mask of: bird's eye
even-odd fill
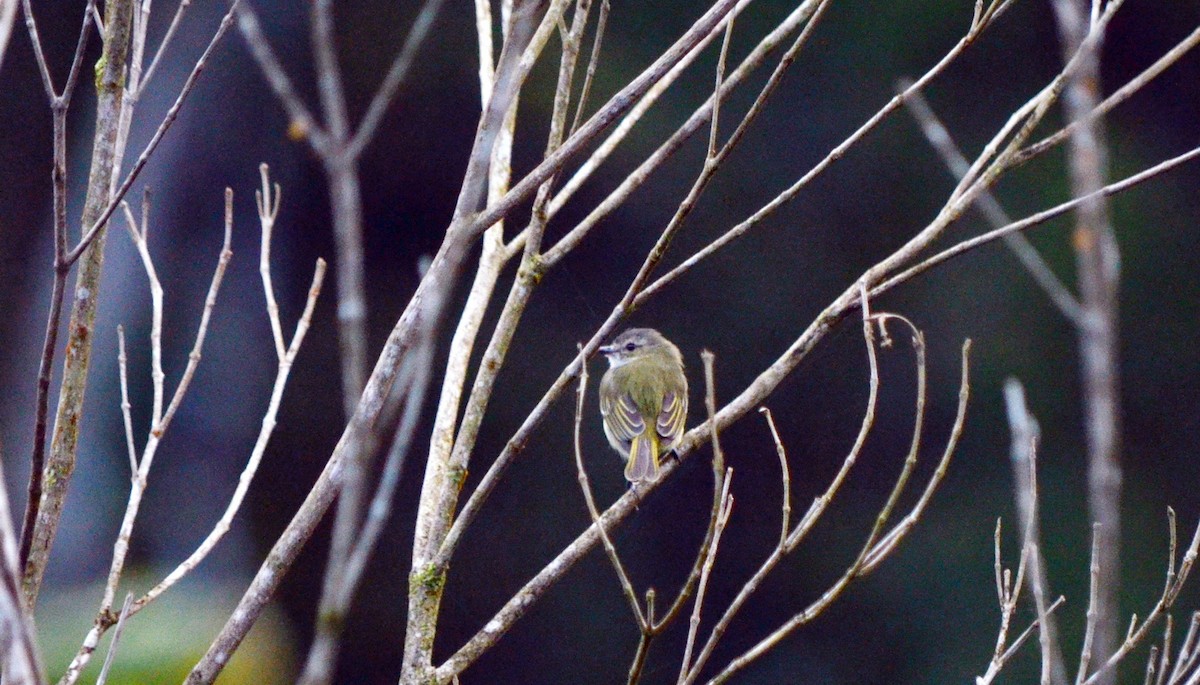
[[[625,349],[630,352],[634,351],[637,347],[635,343],[631,342],[626,344]]]

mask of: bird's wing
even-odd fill
[[[661,438],[661,451],[665,452],[673,447],[674,445],[684,433],[687,410],[687,397],[686,393],[667,392],[663,399],[662,407],[656,422],[656,429]]]
[[[630,443],[637,436],[641,435],[646,430],[646,425],[637,406],[628,393],[622,393],[615,402],[606,400],[602,394],[600,405],[605,427],[612,437],[626,444]]]

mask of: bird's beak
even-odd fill
[[[611,344],[609,345],[605,345],[598,348],[599,352],[607,356],[615,352],[616,348]]]

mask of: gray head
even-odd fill
[[[615,368],[635,359],[652,355],[662,355],[674,361],[682,366],[682,357],[677,347],[654,329],[646,328],[634,328],[626,330],[620,334],[608,345],[600,347],[599,351],[605,355],[609,362],[610,366]]]

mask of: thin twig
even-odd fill
[[[725,78],[728,49],[731,42],[735,23],[735,17],[731,16],[725,26],[724,36],[722,41],[717,63],[714,89],[712,98],[713,102],[712,114],[710,124],[710,133],[706,157],[706,162],[713,160],[717,157],[719,131],[720,107],[724,93],[722,87]]]
[[[747,218],[730,229],[647,287],[636,304],[639,304],[695,266],[756,226],[782,206],[796,197],[808,184],[882,123],[889,115],[899,108],[911,93],[919,91],[959,57],[973,42],[987,25],[983,23],[976,25],[932,67],[907,89],[897,94],[800,178]]]
[[[1058,217],[1078,207],[1091,196],[1111,196],[1129,189],[1188,162],[1200,157],[1200,146],[1170,158],[1119,181],[1111,183],[1088,195],[1072,199],[1050,208],[1036,213],[1006,226],[963,241],[928,258],[885,280],[873,288],[871,295],[875,297],[952,258],[1001,238],[1007,234],[1024,230]]]
[[[780,541],[725,610],[711,631],[694,664],[689,665],[689,670],[681,680],[680,685],[694,682],[733,619],[767,576],[775,567],[795,546],[803,536],[793,533],[795,544],[786,539]],[[874,414],[878,388],[878,368],[869,309],[864,306],[863,319],[863,336],[867,346],[868,363],[870,371],[870,389],[866,411],[856,440],[841,468],[824,495],[815,501],[796,532],[807,525],[810,529],[843,481],[851,465],[855,462],[867,435],[874,422]],[[711,419],[706,425],[715,425],[715,421]]]
[[[1106,98],[1082,120],[1071,121],[1067,126],[1053,134],[1023,149],[1015,160],[1015,164],[1021,164],[1038,156],[1072,136],[1079,126],[1094,119],[1101,117],[1126,100],[1171,66],[1178,62],[1184,55],[1200,43],[1200,28],[1197,28],[1152,64]]]
[[[77,262],[89,246],[95,241],[123,198],[130,189],[148,160],[178,116],[179,112],[202,72],[206,67],[211,54],[232,23],[232,15],[239,5],[240,0],[233,0],[230,9],[223,18],[212,38],[186,79],[175,101],[167,111],[155,132],[121,184],[111,195],[105,208],[93,220],[85,216],[84,226],[88,227],[79,242],[63,257],[62,261],[67,267]]]
[[[1160,654],[1160,659],[1156,665],[1154,661],[1154,648],[1151,649],[1151,655],[1148,661],[1148,666],[1152,673],[1157,673],[1157,677],[1154,682],[1158,685],[1162,685],[1171,661],[1170,655],[1172,646],[1171,641],[1173,629],[1173,619],[1172,614],[1168,613],[1165,620],[1162,646]],[[1173,551],[1171,557],[1175,557]]]
[[[637,647],[627,675],[626,685],[637,685],[643,672],[651,641],[655,635],[652,630],[642,630]],[[649,588],[645,597],[647,622],[653,623],[655,619],[656,594],[654,588]]]
[[[117,328],[118,338],[118,355],[119,377],[121,392],[121,409],[124,426],[129,460],[131,469],[130,474],[136,474],[138,470],[136,447],[134,441],[131,408],[128,391],[127,372],[127,359],[125,345],[124,327],[119,324]]]
[[[140,92],[144,92],[156,71],[182,20],[184,14],[191,4],[191,0],[180,0],[170,23],[149,66],[141,77],[138,87]]]
[[[193,347],[169,405],[160,419],[152,422],[137,468],[131,475],[130,492],[122,521],[113,549],[113,554],[97,618],[79,650],[59,682],[62,685],[71,685],[76,682],[98,645],[100,637],[117,620],[112,611],[118,585],[122,575],[131,537],[154,458],[177,410],[186,394],[201,359],[201,354],[211,316],[232,252],[232,191],[226,188],[224,212],[224,240],[204,303]],[[152,263],[146,260],[148,278],[155,278]],[[135,614],[145,602],[139,599],[131,609]],[[143,237],[139,250],[145,249]],[[143,259],[150,259],[147,251]]]
[[[728,468],[724,479],[725,483],[722,498],[723,504],[718,518],[712,543],[705,557],[699,582],[697,586],[696,595],[684,650],[678,682],[683,682],[690,668],[692,653],[700,624],[701,611],[711,571],[722,534],[728,522],[734,501],[732,495],[728,492],[732,475],[732,468]]]
[[[758,410],[765,416],[780,463],[782,486],[782,520],[780,540],[780,544],[784,544],[788,538],[791,512],[790,477],[786,451],[775,425],[772,414],[768,408],[764,406]]]
[[[637,101],[591,155],[587,158],[567,181],[551,202],[549,209],[550,216],[554,216],[598,168],[602,166],[647,112],[716,37],[728,19],[722,19],[646,92]],[[699,109],[681,129],[671,136],[671,140],[688,138],[709,118],[707,113],[711,105],[711,100],[701,107],[706,111],[704,117],[697,117]],[[753,55],[747,58],[737,72],[739,82],[751,71],[764,60],[768,50],[758,50],[756,60]],[[729,18],[735,17],[751,0],[739,0],[737,4],[728,14]],[[641,175],[636,172],[621,185],[626,186],[633,177]],[[579,127],[578,120],[571,128],[573,135]],[[818,0],[806,0],[805,5],[812,4]],[[802,13],[802,8],[793,12],[793,16]],[[685,134],[681,132],[686,128],[691,129]]]
[[[1039,643],[1041,654],[1041,668],[1040,681],[1042,685],[1065,684],[1068,678],[1059,643],[1056,623],[1048,610],[1049,583],[1044,559],[1041,552],[1040,511],[1036,458],[1040,430],[1037,421],[1028,408],[1023,387],[1018,380],[1011,378],[1005,381],[1004,394],[1011,439],[1010,455],[1013,467],[1018,510],[1025,529],[1026,549],[1022,552],[1029,555],[1031,587],[1040,624]]]
[[[101,669],[100,673],[97,678],[96,685],[104,685],[107,681],[108,675],[115,658],[119,644],[119,640],[123,633],[133,600],[133,593],[127,593],[120,613],[116,623],[106,656]]]
[[[1197,650],[1197,638],[1200,634],[1200,612],[1193,612],[1191,620],[1183,642],[1180,647],[1178,658],[1167,682],[1173,684],[1180,682],[1191,670],[1195,664],[1200,650]]]
[[[426,0],[410,28],[398,53],[369,105],[363,118],[347,145],[347,156],[358,158],[374,136],[390,103],[395,99],[396,95],[411,69],[418,51],[427,39],[444,0]]]
[[[569,131],[568,135],[573,134],[578,128],[590,94],[593,81],[598,64],[602,42],[607,26],[607,20],[611,10],[610,0],[602,0],[598,16],[594,40],[588,63],[585,72],[585,76],[582,88],[576,104],[576,112]],[[550,214],[554,214],[552,205]]]
[[[1078,301],[1041,257],[1034,246],[1021,234],[1012,233],[1004,237],[1004,243],[1018,258],[1027,271],[1065,317],[1078,324],[1081,318]],[[968,172],[969,164],[943,124],[920,92],[914,92],[906,102],[909,111],[920,125],[927,139],[938,152],[956,178],[961,178]],[[981,211],[995,229],[1013,222],[990,191],[984,191],[977,201]]]
[[[260,250],[259,271],[266,300],[266,307],[274,341],[277,361],[283,361],[286,351],[278,309],[272,282],[270,263],[270,251],[275,221],[278,215],[281,199],[281,186],[277,183],[273,184],[274,193],[269,178],[269,167],[265,162],[259,165],[261,189],[254,191],[260,224]]]
[[[559,172],[563,165],[597,137],[617,119],[623,115],[697,45],[709,35],[734,9],[737,0],[716,0],[712,6],[669,48],[653,63],[613,96],[553,153],[545,158],[507,193],[503,199],[477,212],[465,226],[465,232],[475,235],[509,213],[514,207],[527,198],[551,175]],[[472,205],[460,203],[460,207]]]
[[[869,558],[875,557],[875,566],[881,558],[891,551],[911,526],[903,522],[885,537],[879,537],[896,504],[915,463],[912,459],[906,459],[905,465],[894,485],[886,503],[877,515],[876,520],[859,554],[843,575],[816,600],[755,645],[734,659],[709,681],[709,685],[719,685],[774,647],[796,628],[809,622],[825,611],[846,589],[855,580],[868,574],[875,567],[867,564]],[[967,399],[969,392],[967,355],[969,348],[969,341],[963,346],[963,372],[960,389],[960,399],[954,427],[941,461],[921,498],[905,518],[914,522],[919,517],[930,494],[940,481],[958,440],[965,417]],[[691,682],[698,673],[697,669],[693,671]]]
[[[1034,629],[1041,628],[1041,617],[1034,619],[1030,624],[1013,642],[1011,646],[1001,654],[993,663],[995,667],[994,671],[990,669],[988,673],[976,678],[976,685],[989,685],[1011,658],[1030,637]],[[1047,609],[1047,615],[1051,614],[1066,601],[1061,595]]]
[[[702,548],[700,571],[693,608],[677,683],[683,683],[691,668],[693,651],[699,627],[704,596],[721,535],[728,522],[733,507],[733,498],[729,491],[732,473],[731,467],[722,471],[724,459],[714,418],[717,410],[715,386],[714,354],[706,349],[702,353],[705,381],[705,403],[713,452],[714,488],[719,488],[720,492],[716,499],[715,518],[712,524],[711,541],[706,540]]]
[[[20,567],[24,568],[29,556],[33,533],[42,493],[42,484],[48,426],[49,392],[57,346],[64,296],[69,270],[62,262],[67,249],[67,157],[66,118],[82,64],[83,54],[91,32],[94,0],[88,0],[81,26],[81,31],[67,81],[61,94],[55,92],[41,48],[29,0],[22,3],[28,29],[51,108],[53,131],[53,156],[52,179],[54,230],[54,267],[51,300],[40,358],[35,403],[35,425],[26,502],[19,546]]]
[[[40,496],[31,523],[23,533],[23,588],[28,608],[35,605],[58,528],[74,469],[88,376],[103,259],[103,241],[101,236],[87,251],[77,270],[67,344],[72,353],[65,355],[56,414],[54,435],[39,484]],[[91,164],[81,220],[82,227],[90,227],[107,205],[111,213],[111,185],[117,174],[117,162],[123,151],[119,148],[134,0],[114,0],[106,4],[108,18],[99,70],[96,74],[97,101]],[[66,269],[58,258],[61,253],[56,247],[56,269]]]
[[[546,255],[546,264],[552,265],[558,262],[570,251],[606,216],[629,197],[632,192],[645,181],[649,174],[658,168],[706,121],[710,121],[718,106],[718,102],[764,61],[768,53],[801,22],[806,22],[793,44],[781,59],[745,115],[740,119],[735,131],[721,148],[708,156],[711,175],[741,140],[745,132],[774,92],[782,77],[808,39],[828,4],[827,0],[813,0],[804,3],[773,32],[762,40],[754,52],[744,60],[737,70],[721,79],[721,84],[707,102],[695,111],[688,121],[649,157],[582,221],[569,231]],[[586,164],[571,182],[579,178],[581,173],[588,169]],[[710,150],[715,140],[710,133]],[[603,145],[597,154],[604,151]]]
[[[1078,670],[1076,678],[1076,685],[1082,685],[1087,675],[1093,653],[1093,646],[1095,635],[1097,614],[1098,590],[1100,572],[1098,547],[1100,543],[1099,529],[1100,524],[1096,523],[1092,525],[1093,530],[1090,559],[1089,586],[1089,601],[1086,616],[1085,634],[1081,649]]]
[[[348,550],[335,584],[329,584],[318,605],[317,630],[299,683],[329,682],[332,678],[340,641],[348,616],[351,602],[361,582],[364,571],[390,513],[395,492],[410,448],[415,437],[415,430],[429,385],[434,355],[436,331],[430,329],[414,350],[411,358],[406,361],[393,391],[391,403],[404,405],[402,412],[388,408],[380,419],[396,426],[380,478],[360,530]],[[381,441],[370,436],[361,449],[368,454],[374,454]]]
[[[1073,197],[1091,196],[1078,206],[1072,244],[1075,251],[1081,318],[1077,327],[1088,464],[1088,502],[1090,519],[1096,524],[1094,603],[1090,603],[1085,646],[1099,659],[1105,659],[1117,649],[1119,623],[1121,510],[1122,472],[1120,462],[1119,355],[1118,321],[1119,251],[1105,196],[1092,194],[1104,186],[1108,175],[1107,148],[1102,118],[1088,116],[1100,106],[1101,48],[1106,22],[1100,21],[1097,4],[1092,6],[1092,18],[1088,21],[1087,0],[1054,0],[1052,4],[1066,63],[1076,51],[1079,67],[1068,79],[1064,107],[1065,120],[1079,122],[1068,146],[1068,168]],[[1110,17],[1121,0],[1115,0],[1105,6],[1104,17]],[[1097,681],[1103,685],[1116,682],[1110,675]],[[1081,659],[1080,675],[1087,673],[1086,659]]]
[[[414,358],[415,378],[405,393],[404,410],[383,467],[383,471],[360,535],[346,564],[342,602],[348,605],[351,594],[360,582],[365,565],[384,528],[394,502],[394,495],[415,435],[416,426],[427,394],[435,349],[436,336],[429,332]]]
[[[591,489],[590,481],[584,463],[580,430],[587,385],[588,376],[585,364],[580,375],[577,396],[573,436],[574,451],[577,469],[577,479],[593,523],[597,528],[603,547],[618,578],[640,631],[645,633],[649,627],[649,623],[643,610],[638,596],[626,572],[616,549],[604,528]]]
[[[1163,592],[1158,601],[1135,630],[1132,622],[1125,638],[1111,656],[1094,672],[1083,681],[1084,685],[1094,685],[1143,642],[1156,622],[1169,612],[1188,579],[1197,557],[1200,553],[1200,525],[1199,523],[1176,571],[1173,562],[1168,564],[1167,580]],[[1173,538],[1174,516],[1172,510],[1168,516]],[[1190,654],[1189,661],[1194,661],[1194,654]],[[1185,669],[1191,667],[1190,662]],[[1175,557],[1172,551],[1171,558]]]
[[[151,426],[155,425],[162,420],[165,376],[162,366],[162,352],[163,290],[149,252],[148,237],[148,226],[145,220],[147,214],[148,200],[143,205],[143,224],[139,227],[127,203],[122,202],[122,207],[125,214],[127,230],[138,253],[148,278],[148,286],[150,291],[152,316],[150,340],[151,344],[151,374],[153,390],[153,403],[151,415]]]

